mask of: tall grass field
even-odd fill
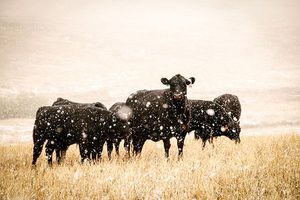
[[[123,147],[119,158],[114,155],[112,161],[108,161],[106,151],[103,152],[103,158],[101,163],[95,164],[85,163],[81,165],[78,147],[74,145],[69,149],[63,163],[59,166],[55,161],[52,167],[48,167],[43,150],[35,169],[31,168],[32,154],[32,144],[20,145],[0,145],[0,152],[0,199],[273,199],[300,199],[300,135],[294,134],[284,134],[271,136],[244,136],[241,143],[237,145],[226,138],[217,138],[214,146],[207,144],[206,148],[202,151],[201,142],[188,137],[185,143],[183,160],[177,160],[177,149],[175,140],[172,140],[169,160],[165,160],[162,142],[155,143],[150,141],[146,143],[140,158],[123,159],[124,152]]]

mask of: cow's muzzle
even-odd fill
[[[235,139],[235,144],[237,144],[241,142],[240,138],[239,137]]]
[[[185,95],[181,92],[177,92],[179,93],[174,93],[173,95],[174,99],[179,100],[183,98],[184,96]]]

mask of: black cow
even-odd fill
[[[112,112],[116,113],[118,117],[122,118],[126,121],[129,116],[125,116],[127,111],[127,114],[130,114],[130,112],[125,104],[126,103],[119,102],[117,103],[115,103],[109,110]],[[121,141],[121,140],[125,138],[125,135],[122,135],[120,134],[124,132],[124,130],[119,130],[117,134],[119,134],[112,142],[109,140],[107,140],[107,147],[108,157],[110,161],[111,159],[111,153],[113,148],[113,144],[115,144],[115,147],[117,155],[119,156],[119,145]],[[88,106],[92,106],[99,107],[105,109],[107,108],[100,102],[92,103],[79,103],[70,101],[66,99],[60,98],[59,98],[52,104],[55,105],[73,105]],[[65,154],[66,150],[60,150],[56,149],[56,156],[57,158],[65,156]],[[47,147],[51,145],[50,142],[47,142],[46,149],[47,151]]]
[[[192,119],[190,124],[189,131],[190,132],[194,130],[195,131],[195,135],[201,138],[203,142],[203,149],[208,139],[211,143],[213,137],[224,136],[228,136],[231,140],[235,140],[236,142],[240,142],[239,134],[241,129],[240,130],[239,122],[234,121],[231,117],[222,106],[212,101],[194,100],[190,100],[192,116]]]
[[[35,165],[38,158],[42,150],[43,145],[46,140],[55,147],[47,149],[48,164],[52,165],[52,154],[55,148],[63,149],[74,143],[79,144],[80,154],[83,162],[86,159],[90,158],[90,154],[92,154],[92,159],[95,160],[97,156],[100,160],[104,142],[107,140],[112,140],[117,137],[115,130],[120,130],[120,127],[125,127],[128,125],[122,121],[113,113],[104,109],[89,106],[71,105],[64,105],[62,106],[46,106],[38,109],[33,132],[33,140],[34,144],[33,151],[33,158],[32,165]],[[59,146],[63,144],[63,148]]]
[[[109,111],[110,111],[116,114],[119,118],[124,120],[126,121],[131,117],[132,113],[131,109],[127,106],[126,107],[126,103],[122,102],[117,102],[110,107]],[[129,133],[129,129],[126,130],[127,134],[123,135],[121,134],[124,133],[124,129],[120,129],[118,133],[118,136],[113,142],[107,141],[107,148],[109,160],[111,157],[111,153],[113,149],[113,143],[114,145],[117,156],[119,156],[119,147],[121,140],[126,138],[126,135],[127,137]],[[127,145],[125,142],[124,145],[125,149],[127,146]]]
[[[82,107],[89,106],[101,108],[107,110],[107,108],[101,102],[89,103],[80,103],[71,101],[60,97],[59,96],[55,102],[53,102],[52,106],[69,105],[71,105],[84,106]],[[46,143],[46,147],[45,149],[47,154],[48,149],[51,153],[52,149],[55,149],[56,154],[56,158],[57,162],[60,162],[61,158],[64,158],[68,147],[71,144],[67,145],[64,145],[63,143],[59,145],[53,144],[49,141]]]
[[[190,110],[186,96],[187,92],[187,86],[192,84],[196,81],[193,77],[189,80],[178,74],[169,80],[165,78],[160,79],[162,83],[170,87],[169,89],[157,90],[141,90],[134,93],[129,96],[125,104],[132,109],[132,116],[129,122],[130,132],[135,154],[137,155],[141,153],[144,144],[147,139],[155,141],[164,140],[165,157],[169,158],[170,138],[175,136],[177,140],[178,152],[179,157],[182,156],[184,141],[188,128],[190,120]]]

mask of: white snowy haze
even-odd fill
[[[169,78],[179,73],[187,77],[195,77],[196,81],[192,88],[188,88],[188,97],[192,99],[201,99],[210,100],[224,93],[232,93],[239,97],[242,105],[241,134],[254,134],[280,132],[300,132],[300,11],[300,0],[249,1],[245,0],[208,1],[142,1],[110,1],[106,0],[78,1],[63,0],[59,1],[33,0],[0,0],[0,142],[11,140],[18,130],[31,134],[36,109],[40,106],[51,104],[58,96],[81,102],[92,102],[99,101],[110,107],[114,102],[123,101],[133,92],[140,89],[158,89],[167,88],[159,81],[163,77]]]

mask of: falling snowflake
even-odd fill
[[[221,128],[222,133],[223,132],[227,131],[226,130],[226,129],[223,125]]]
[[[211,116],[215,115],[215,111],[213,109],[209,109],[205,111],[207,112],[206,113]]]
[[[149,101],[146,103],[146,107],[149,107],[151,104]]]
[[[127,121],[132,115],[132,111],[130,107],[129,109],[129,107],[125,105],[123,106],[122,107],[118,109],[117,114],[120,119],[125,120]]]

